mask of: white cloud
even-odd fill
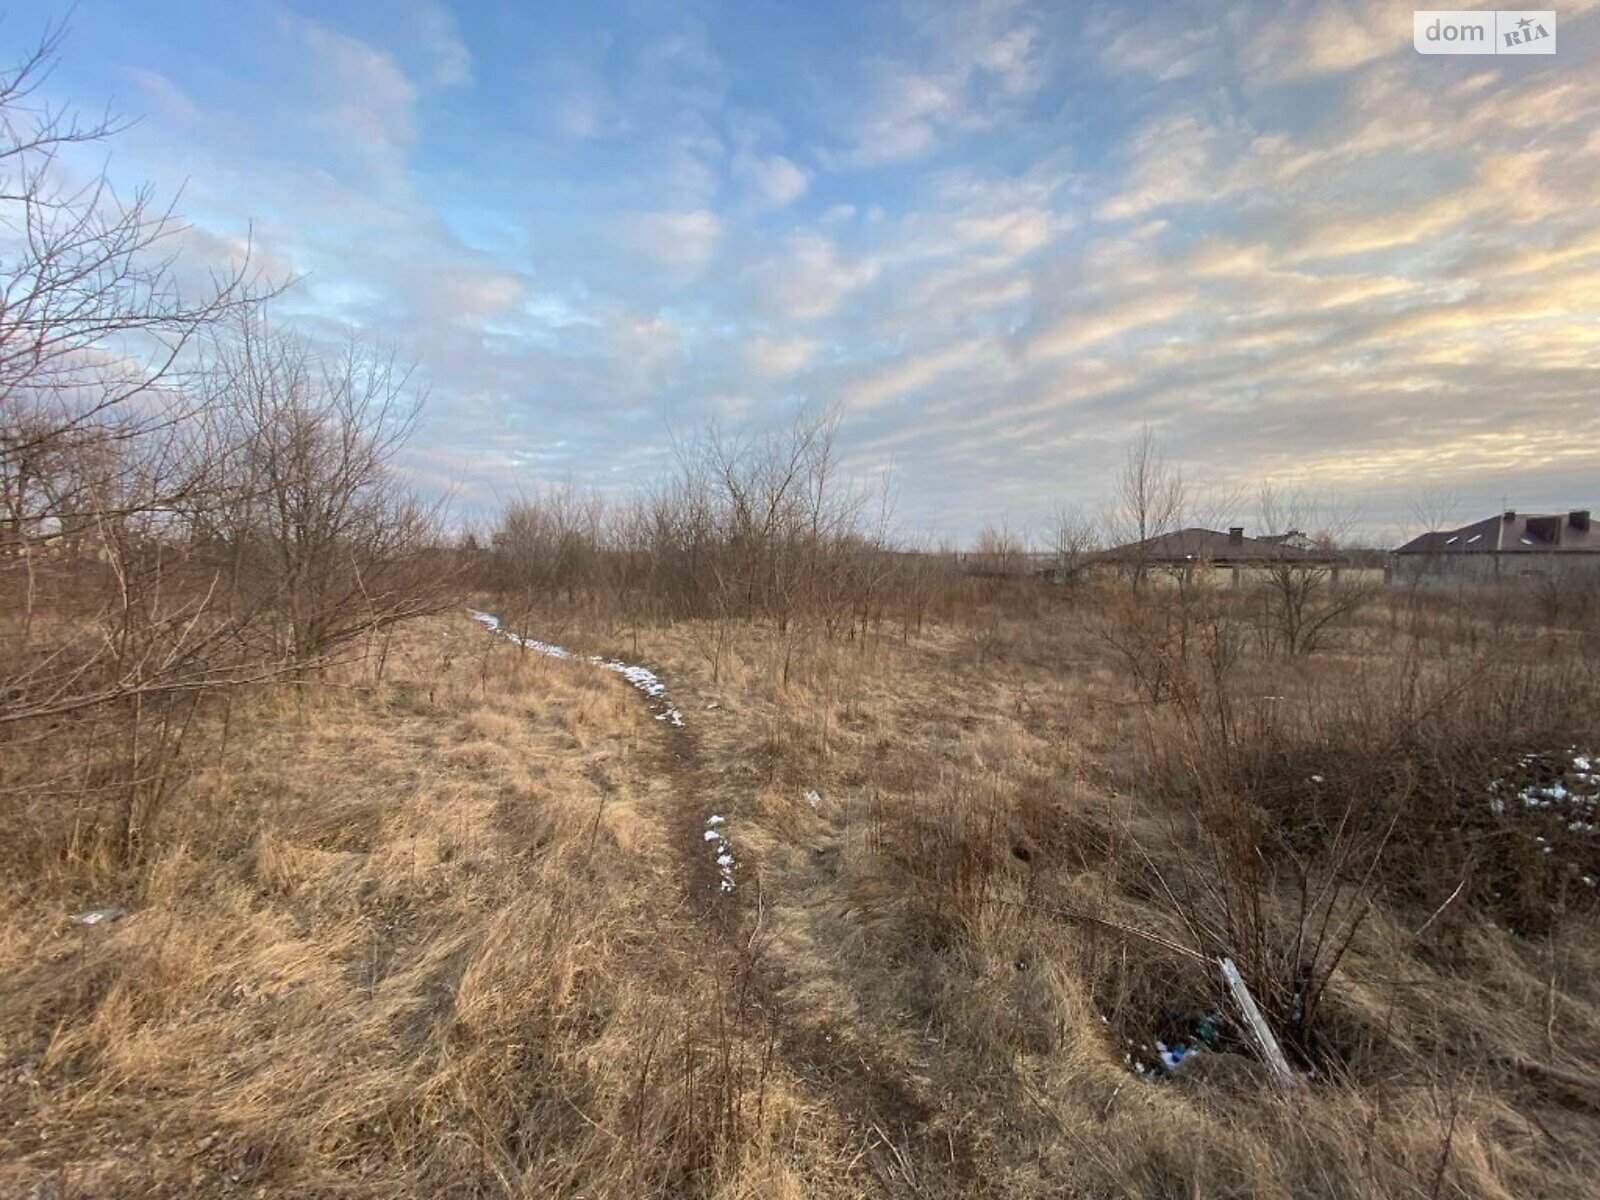
[[[1241,55],[1245,71],[1267,82],[1344,73],[1394,53],[1412,54],[1412,15],[1415,5],[1386,0],[1325,0],[1317,4],[1273,13],[1270,18],[1252,21],[1255,32]]]
[[[1024,209],[1017,211],[990,215],[966,217],[956,221],[952,227],[953,233],[963,244],[994,245],[1010,259],[1019,258],[1050,243],[1059,222],[1052,213],[1039,209]]]
[[[733,172],[750,186],[763,205],[776,208],[785,207],[802,197],[809,187],[811,178],[808,172],[783,155],[762,155],[746,151],[736,155],[733,161]]]
[[[1031,358],[1055,358],[1074,354],[1098,343],[1157,326],[1189,310],[1194,298],[1182,292],[1155,292],[1069,315],[1032,338],[1027,346]]]
[[[630,241],[634,248],[661,264],[672,267],[695,268],[704,266],[714,253],[723,232],[720,217],[708,210],[700,210],[647,213],[632,218],[629,224]]]
[[[831,239],[815,233],[801,232],[789,237],[783,253],[764,264],[760,273],[768,303],[782,316],[797,320],[814,320],[832,315],[850,292],[875,280],[881,268],[877,261],[869,258],[853,262],[841,258],[837,246]]]
[[[304,55],[301,87],[311,104],[311,125],[323,135],[325,148],[335,153],[354,151],[371,166],[391,174],[398,169],[415,140],[414,114],[419,92],[391,54],[307,17],[286,13],[281,17]]]
[[[917,393],[952,373],[974,365],[985,358],[988,353],[985,343],[972,339],[914,354],[891,366],[877,372],[853,386],[848,393],[852,408],[870,408]]]
[[[160,72],[137,67],[124,67],[120,73],[138,87],[149,105],[154,107],[157,114],[163,119],[186,125],[196,122],[201,116],[200,110],[182,88]]]
[[[871,167],[909,161],[930,152],[947,134],[991,130],[1004,124],[1014,113],[1018,104],[1042,88],[1045,77],[1038,27],[1017,15],[1015,5],[1000,3],[970,7],[932,6],[922,10],[917,43],[905,56],[876,63],[869,92],[852,111],[848,150],[830,157],[842,166]]]
[[[411,16],[411,25],[421,45],[431,62],[430,79],[435,87],[450,88],[468,85],[473,81],[473,58],[461,38],[453,15],[445,5],[437,0],[424,0]]]
[[[745,358],[750,368],[762,377],[777,378],[794,374],[808,365],[814,356],[818,343],[812,339],[798,336],[784,337],[760,336],[750,340],[746,347]]]

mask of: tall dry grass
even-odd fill
[[[693,923],[665,823],[680,797],[652,769],[659,726],[614,677],[517,653],[460,617],[411,624],[391,651],[384,683],[353,675],[311,692],[256,694],[236,709],[226,749],[215,726],[201,731],[202,754],[153,829],[147,865],[116,874],[7,859],[0,964],[0,1058],[6,1077],[0,1131],[0,1192],[65,1196],[211,1194],[442,1196],[801,1195],[839,1171],[845,1149],[830,1118],[775,1066],[762,1019],[736,1003],[739,960]],[[97,928],[73,924],[71,913],[114,902],[127,915]]]
[[[402,625],[379,681],[371,663],[293,692],[250,692],[229,718],[206,713],[141,864],[86,864],[34,853],[10,866],[0,947],[4,1189],[129,1194],[893,1196],[1204,1195],[1519,1197],[1581,1195],[1596,1172],[1593,1046],[1600,1045],[1600,935],[1594,905],[1555,858],[1588,850],[1580,830],[1544,856],[1538,815],[1494,813],[1486,785],[1508,754],[1582,743],[1596,682],[1581,658],[1549,652],[1551,631],[1433,601],[1411,613],[1402,594],[1358,615],[1322,651],[1290,660],[1229,624],[1251,621],[1248,597],[1150,619],[1173,675],[1159,696],[1142,686],[1102,624],[1120,600],[978,580],[922,626],[846,638],[774,619],[615,623],[580,606],[522,613],[527,629],[648,664],[668,681],[688,728],[669,731],[612,674],[522,651],[455,617]],[[1211,957],[1236,958],[1303,1079],[1277,1091],[1249,1050]],[[699,820],[725,813],[740,884],[709,910],[694,901]],[[1217,1027],[1215,1044],[1168,1077],[1153,1046],[1192,1038],[1202,1020]],[[107,902],[128,910],[122,921],[84,929],[68,915]],[[34,832],[40,848],[69,829],[62,814]]]
[[[1383,600],[1339,627],[1319,653],[1289,661],[1254,635],[1250,597],[1226,597],[1185,632],[1157,613],[1173,685],[1154,696],[1132,673],[1100,623],[1122,600],[1091,592],[1077,601],[973,606],[907,640],[807,644],[797,667],[763,625],[737,629],[714,678],[685,625],[642,630],[640,652],[718,707],[702,718],[702,742],[760,873],[765,953],[782,965],[786,1016],[898,1084],[883,1108],[906,1119],[905,1151],[924,1195],[1170,1194],[1500,1196],[1583,1194],[1596,1168],[1594,1078],[1600,1019],[1600,931],[1592,898],[1560,856],[1593,852],[1580,831],[1544,856],[1537,826],[1495,816],[1488,787],[1505,756],[1592,739],[1596,677],[1581,658],[1546,653],[1552,631],[1511,621],[1493,638],[1469,614],[1434,611],[1459,632],[1446,648]],[[1305,1080],[1290,1096],[1276,1093],[1250,1050],[1212,960],[1220,952],[1237,958]],[[1215,1050],[1172,1079],[1158,1066],[1154,1041],[1192,1040],[1201,1017],[1221,1027]]]

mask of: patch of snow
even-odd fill
[[[1488,785],[1488,804],[1495,816],[1514,820],[1512,805],[1507,804],[1507,795],[1514,795],[1520,811],[1530,817],[1546,813],[1541,823],[1547,834],[1554,831],[1571,835],[1594,836],[1600,829],[1596,814],[1600,804],[1600,772],[1594,772],[1594,756],[1571,747],[1564,753],[1528,752],[1518,756],[1516,766]],[[1528,835],[1542,856],[1557,857],[1559,846],[1544,835]],[[1575,876],[1579,874],[1580,866],[1562,855],[1564,868]]]
[[[665,707],[655,714],[655,719],[680,728],[685,725],[681,710],[668,704],[667,687],[656,674],[645,667],[593,655],[584,660],[593,665],[619,675],[648,698]],[[492,614],[470,609],[469,614],[490,632],[504,637],[518,645],[547,657],[566,660],[576,659],[576,655],[563,647],[518,635],[504,628],[502,622]]]
[[[562,647],[540,641],[536,639],[524,637],[505,629],[499,619],[491,614],[469,609],[472,616],[489,631],[500,635],[518,645],[544,656],[560,659],[568,659],[572,657],[572,653]]]
[[[735,886],[734,872],[736,863],[731,844],[723,828],[726,824],[726,818],[719,814],[713,814],[707,817],[703,838],[707,843],[711,843],[715,851],[715,857],[719,878],[719,893],[724,894],[732,893]]]

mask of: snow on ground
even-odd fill
[[[1489,805],[1497,816],[1515,815],[1519,811],[1530,813],[1547,812],[1562,821],[1570,834],[1595,835],[1600,817],[1600,773],[1591,754],[1579,753],[1575,746],[1564,754],[1527,753],[1520,756],[1515,767],[1489,784]],[[1554,855],[1555,847],[1542,835],[1532,838],[1544,855]],[[1583,873],[1580,880],[1590,887],[1600,886],[1600,880]]]
[[[685,725],[681,710],[671,705],[666,686],[658,676],[647,668],[597,656],[580,657],[560,646],[519,635],[505,628],[499,618],[489,613],[468,609],[471,616],[487,630],[538,654],[557,659],[582,661],[619,675],[648,698],[656,710],[655,719],[680,728]],[[726,817],[714,814],[707,819],[704,840],[713,846],[719,879],[719,891],[726,895],[734,890],[735,856],[725,831]]]
[[[734,879],[735,859],[730,842],[725,831],[726,827],[726,817],[718,814],[713,814],[707,817],[703,839],[714,848],[719,878],[719,889],[722,894],[732,893],[735,885]]]
[[[504,628],[500,620],[491,614],[469,609],[469,613],[490,632],[498,634],[518,645],[545,656],[560,659],[567,659],[574,656],[569,651],[559,646],[524,637]]]
[[[619,675],[661,707],[654,718],[680,728],[685,724],[681,712],[669,703],[666,685],[648,668],[590,655],[584,661]],[[469,608],[470,615],[492,633],[496,633],[518,645],[542,655],[558,659],[575,659],[579,657],[563,647],[519,635],[504,628],[503,623],[494,615]]]

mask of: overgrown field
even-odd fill
[[[134,859],[84,853],[73,806],[27,786],[50,771],[15,740],[6,751],[5,913],[0,949],[0,1192],[25,1195],[645,1196],[1576,1196],[1600,1179],[1600,925],[1596,908],[1600,679],[1593,631],[1549,628],[1467,597],[1389,594],[1366,606],[1313,655],[1284,656],[1248,633],[1248,597],[993,581],[964,587],[923,622],[842,631],[803,621],[637,619],[595,606],[533,608],[487,594],[476,605],[519,614],[494,632],[462,613],[405,622],[386,652],[312,682],[253,689],[195,719],[167,798]],[[1235,960],[1293,1069],[1285,1087],[1261,1063],[1215,963]],[[603,663],[645,665],[667,692],[662,695]],[[88,926],[73,918],[98,907],[119,916]]]

